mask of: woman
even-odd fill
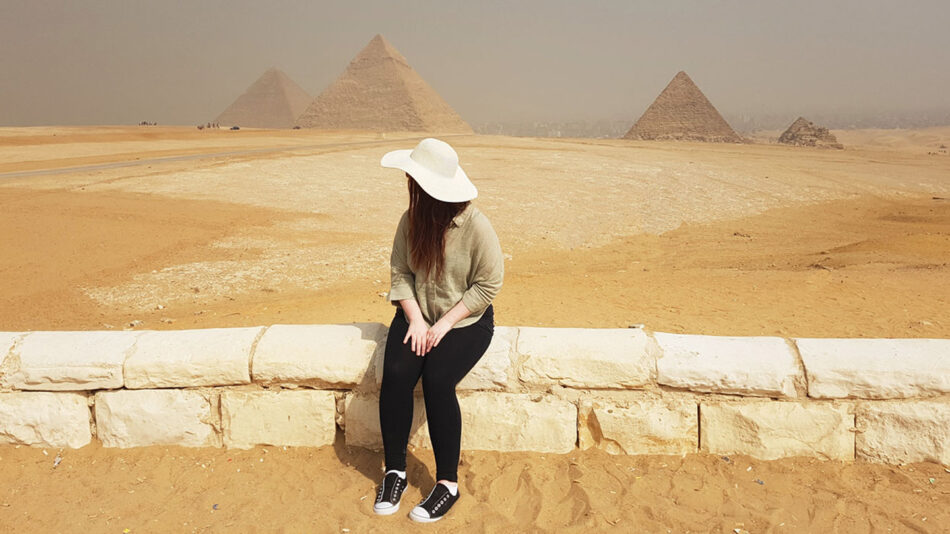
[[[391,256],[391,286],[389,298],[397,308],[387,339],[379,410],[387,470],[378,492],[374,512],[385,515],[397,512],[406,484],[406,452],[413,415],[413,391],[421,376],[429,430],[437,466],[437,483],[427,498],[410,512],[411,519],[428,523],[441,519],[458,499],[457,470],[460,452],[461,416],[455,390],[456,385],[475,365],[490,345],[494,327],[492,302],[503,282],[503,258],[498,239],[488,219],[469,202],[477,196],[477,191],[458,164],[458,156],[448,144],[432,138],[422,140],[413,150],[398,150],[385,154],[380,165],[405,171],[409,182],[409,207],[398,224]]]

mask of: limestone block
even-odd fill
[[[512,357],[512,349],[518,335],[518,327],[501,327],[495,326],[491,343],[486,352],[475,366],[457,386],[457,390],[502,390],[508,387],[509,379],[513,372]]]
[[[950,394],[950,339],[796,339],[808,379],[808,395],[817,398],[839,398],[852,397],[880,399],[943,395]]]
[[[572,403],[552,397],[534,399],[531,395],[489,392],[473,392],[460,397],[459,401],[463,420],[461,447],[466,450],[523,451],[566,453],[574,449],[577,441],[577,407]]]
[[[226,328],[172,331],[149,331],[141,334],[131,354],[124,364],[125,387],[130,389],[227,385],[246,384],[250,382],[249,366],[251,349],[263,327]]]
[[[155,390],[123,390],[97,393],[95,399],[95,414],[99,438],[105,447],[125,448],[155,445],[174,445],[192,447],[221,446],[221,439],[216,430],[219,425],[216,394],[193,390],[159,389]]]
[[[502,390],[507,389],[511,378],[514,374],[513,353],[513,346],[518,335],[518,327],[504,327],[496,326],[492,340],[486,352],[474,367],[457,386],[457,391],[474,390]],[[381,384],[383,376],[384,353],[381,349],[375,361],[375,372],[377,389]],[[421,379],[415,390],[417,392],[422,392]]]
[[[252,369],[254,382],[308,385],[319,387],[349,388],[361,383],[371,369],[375,352],[383,352],[388,328],[378,322],[349,325],[275,325],[268,328],[258,344],[253,358]]]
[[[950,401],[929,401],[880,402],[862,403],[856,409],[856,423],[859,430],[856,439],[856,453],[859,458],[870,461],[894,464],[918,462],[935,462],[950,467]]]
[[[584,400],[580,407],[578,419],[579,448],[584,449],[595,447],[613,454],[684,454],[697,452],[699,433],[698,403],[694,400],[670,398],[658,399],[633,399],[625,401]]]
[[[850,406],[820,402],[807,402],[756,401],[733,403],[700,403],[700,446],[702,451],[717,454],[739,453],[767,460],[795,456],[808,456],[838,460],[854,460],[854,415],[849,412]]]
[[[359,393],[347,395],[345,401],[344,416],[345,442],[347,446],[357,446],[375,450],[382,450],[382,442],[379,412],[379,400],[378,396]],[[414,399],[413,418],[410,434],[410,445],[419,446],[431,447],[429,438],[423,399],[417,395]]]
[[[336,401],[333,391],[301,390],[275,391],[226,391],[221,394],[221,409],[224,446],[238,448],[251,448],[256,445],[297,446],[317,447],[334,444],[336,429]]]
[[[473,392],[459,396],[459,402],[463,420],[461,443],[462,449],[473,450],[567,452],[575,448],[577,411],[573,403],[553,398],[534,400],[530,395],[501,393]],[[378,397],[361,394],[347,395],[345,413],[345,444],[380,450],[382,446],[379,422]],[[416,396],[409,444],[416,447],[431,448],[423,400],[420,396]]]
[[[33,446],[78,448],[89,444],[92,436],[90,426],[90,412],[86,396],[77,393],[29,392],[0,393],[0,443],[29,445]]]
[[[123,365],[138,336],[139,332],[113,331],[43,331],[30,333],[19,342],[3,379],[4,385],[15,389],[57,391],[103,389],[114,389],[123,387]]]
[[[648,336],[640,329],[522,328],[518,335],[517,352],[524,356],[519,373],[520,380],[528,386],[546,387],[556,384],[571,387],[600,389],[640,387],[651,382],[655,367],[655,354]]]
[[[657,332],[654,336],[660,348],[661,355],[657,361],[658,383],[691,391],[751,395],[796,397],[796,383],[804,386],[804,378],[793,350],[784,339],[775,337],[730,337],[670,334]]]

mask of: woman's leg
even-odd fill
[[[383,376],[379,401],[380,424],[385,454],[386,470],[406,471],[406,452],[413,416],[413,391],[420,377],[425,359],[414,354],[409,343],[404,344],[403,340],[408,329],[408,324],[403,314],[397,311],[389,330],[385,351]]]
[[[440,344],[426,355],[426,361],[422,374],[425,403],[430,435],[433,446],[437,470],[436,479],[457,482],[457,472],[460,453],[461,417],[455,387],[476,364],[488,348],[493,335],[493,311],[490,306],[479,321],[466,327],[452,330],[441,340]]]

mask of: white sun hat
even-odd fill
[[[458,155],[450,145],[438,139],[425,138],[413,149],[396,150],[386,153],[381,160],[381,166],[403,170],[411,176],[425,192],[437,200],[445,202],[464,202],[477,198],[477,190],[458,163]]]

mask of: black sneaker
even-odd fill
[[[443,484],[436,484],[432,491],[426,499],[412,510],[409,515],[412,520],[425,523],[438,521],[444,517],[444,516],[458,499],[460,494],[457,489],[456,495],[452,495],[448,488]]]
[[[407,486],[406,479],[401,477],[395,472],[389,472],[385,476],[379,488],[374,506],[374,512],[379,515],[390,515],[398,511],[402,494]]]

